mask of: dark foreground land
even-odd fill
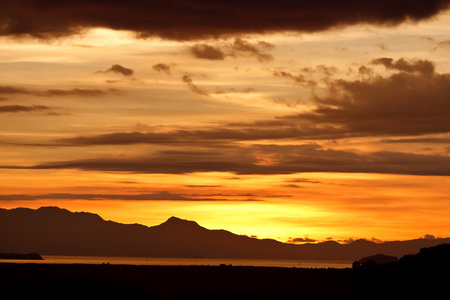
[[[165,266],[99,265],[74,264],[70,265],[44,264],[22,264],[6,263],[0,264],[0,290],[2,294],[22,298],[28,296],[33,297],[42,296],[62,299],[84,297],[126,297],[126,299],[384,299],[394,297],[403,298],[417,296],[448,296],[448,290],[450,259],[450,243],[434,247],[422,249],[418,255],[406,256],[394,263],[378,265],[372,262],[346,269],[313,269],[224,266]]]

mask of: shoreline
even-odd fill
[[[290,268],[294,267],[307,268],[348,268],[352,266],[353,261],[341,260],[302,260],[276,259],[247,259],[225,258],[185,258],[163,257],[120,257],[98,256],[69,256],[47,255],[42,255],[43,260],[32,262],[47,264],[51,263],[62,264],[80,263],[83,264],[99,264],[106,263],[122,265],[159,265],[166,266],[171,265],[175,266],[179,265],[208,266],[218,266],[222,264],[236,266],[248,266],[277,267]],[[10,262],[4,259],[3,262]]]

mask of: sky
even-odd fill
[[[317,242],[332,240],[344,243],[361,238],[377,242],[421,238],[450,237],[450,213],[450,0],[317,1],[209,1],[203,0],[131,1],[4,1],[0,4],[0,204],[1,208],[56,206],[70,210],[96,213],[106,220],[155,226],[172,216],[195,221],[208,229],[225,229],[234,233],[292,243]]]

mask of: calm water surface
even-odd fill
[[[237,266],[253,266],[299,268],[350,268],[352,265],[352,261],[334,261],[312,260],[278,260],[256,259],[221,259],[199,258],[158,258],[150,257],[146,258],[140,257],[107,257],[85,256],[59,256],[41,255],[45,260],[0,260],[0,262],[35,263],[68,264],[101,264],[106,263],[124,265],[189,265],[218,266],[222,264]]]

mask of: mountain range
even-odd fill
[[[289,244],[270,239],[258,239],[234,234],[225,230],[210,230],[200,226],[195,222],[172,217],[160,225],[148,227],[140,224],[124,224],[105,220],[96,214],[85,212],[73,212],[56,207],[42,207],[36,210],[27,208],[0,209],[0,252],[9,253],[38,253],[43,255],[106,256],[147,257],[214,258],[273,259],[287,259],[347,260],[354,261],[366,256],[381,254],[401,257],[405,255],[418,253],[420,249],[450,242],[450,238],[434,239],[418,239],[403,241],[393,241],[378,243],[360,239],[348,244],[342,244],[332,241],[313,244]]]

